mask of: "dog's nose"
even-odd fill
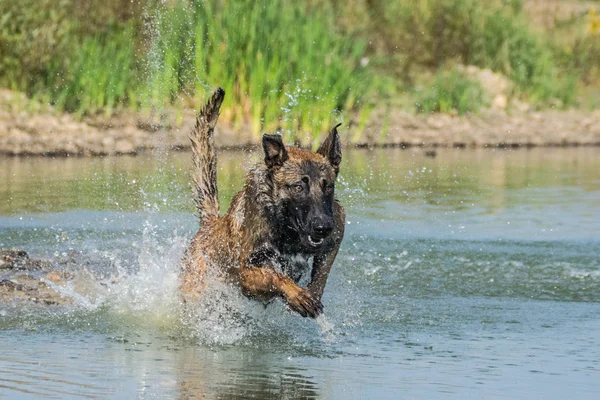
[[[315,225],[313,230],[315,236],[320,239],[327,237],[332,231],[333,229],[333,222],[329,221],[323,221]]]

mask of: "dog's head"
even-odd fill
[[[272,211],[279,231],[283,233],[283,238],[294,247],[303,251],[314,253],[324,245],[334,228],[334,219],[333,212],[335,183],[342,157],[337,125],[329,132],[327,137],[315,153],[292,147],[286,148],[280,135],[264,135],[262,142],[265,155],[265,162],[271,182]]]

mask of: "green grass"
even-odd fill
[[[228,92],[222,110],[222,120],[257,137],[261,132],[283,131],[289,140],[305,143],[314,142],[335,122],[356,122],[350,141],[358,141],[375,105],[393,101],[404,91],[421,112],[476,112],[481,104],[482,88],[449,68],[455,64],[474,65],[501,73],[513,81],[513,95],[540,107],[578,105],[584,88],[600,88],[600,36],[588,33],[589,15],[574,16],[547,33],[533,26],[520,0],[407,0],[403,1],[367,0],[254,1],[246,0],[87,0],[81,3],[70,0],[4,0],[0,2],[0,86],[17,90],[79,116],[113,112],[120,109],[162,111],[175,108],[181,115],[185,106],[197,109],[218,84]],[[434,74],[429,86],[416,90],[416,83]]]
[[[107,32],[101,35],[84,38],[82,43],[75,47],[72,57],[62,60],[53,60],[50,67],[49,80],[49,95],[53,104],[60,109],[75,112],[79,114],[104,112],[110,114],[117,107],[125,103],[135,104],[136,92],[139,86],[135,71],[135,62],[134,47],[132,39],[132,27],[108,27]]]
[[[397,74],[404,81],[413,82],[423,70],[434,71],[456,63],[479,66],[504,74],[515,83],[516,95],[526,97],[528,101],[541,106],[553,105],[558,101],[565,106],[573,104],[575,97],[575,82],[582,76],[559,64],[553,45],[542,33],[532,27],[522,7],[521,1],[492,0],[488,2],[476,0],[408,0],[401,2],[388,2],[384,0],[371,0],[370,4],[373,10],[372,23],[361,27],[374,37],[379,39],[375,42],[380,52],[395,55],[391,60]]]
[[[130,92],[136,84],[129,78],[138,71],[132,65],[136,48],[133,44],[139,34],[141,7],[139,3],[122,0],[87,0],[80,2],[69,0],[2,0],[0,4],[0,85],[27,93],[31,97],[38,97],[58,105],[60,109],[69,111],[94,112],[99,108],[111,107],[111,103],[123,103],[121,93],[125,85]],[[131,68],[130,74],[124,72],[122,68]]]
[[[490,68],[507,76],[514,82],[517,88],[529,95],[529,99],[535,103],[545,103],[560,100],[564,106],[573,104],[574,96],[573,74],[565,70],[561,75],[551,48],[543,39],[532,32],[523,16],[515,16],[503,10],[499,10],[486,16],[483,34],[483,47],[481,53],[473,57],[474,64]]]
[[[5,68],[0,74],[0,84],[21,91],[81,116],[104,112],[108,114],[120,108],[163,110],[170,107],[200,106],[208,93],[220,84],[228,94],[222,109],[222,119],[256,136],[265,131],[289,132],[288,140],[306,143],[314,142],[336,122],[349,119],[354,110],[361,110],[361,121],[371,108],[368,102],[381,79],[361,62],[367,51],[367,38],[343,36],[336,25],[335,10],[328,4],[310,6],[298,1],[198,0],[146,1],[143,8],[123,18],[119,11],[128,4],[126,0],[109,0],[113,12],[102,21],[96,20],[89,26],[79,20],[78,9],[65,0],[18,1],[8,0],[0,8],[4,13],[0,21],[0,46],[15,50],[0,59]],[[89,0],[99,10],[106,9],[99,0]],[[29,16],[16,23],[12,20],[16,14]],[[32,26],[33,34],[21,25]]]
[[[422,113],[440,112],[447,113],[455,111],[460,115],[463,115],[467,113],[479,111],[484,104],[485,98],[484,91],[479,83],[471,80],[459,72],[453,70],[449,72],[441,72],[436,75],[434,83],[428,86],[424,89],[416,93],[416,111]]]
[[[333,11],[326,7],[310,11],[303,2],[259,0],[252,2],[242,0],[220,1],[210,0],[191,4],[182,1],[158,9],[154,48],[150,52],[149,98],[154,107],[166,98],[173,100],[182,95],[194,97],[197,93],[196,107],[203,101],[202,96],[218,82],[227,92],[222,114],[237,127],[249,122],[253,135],[265,131],[282,130],[294,134],[290,139],[303,141],[305,136],[316,138],[333,124],[337,114],[364,107],[369,94],[375,89],[376,76],[360,65],[366,51],[366,41],[360,38],[346,38],[336,32]]]

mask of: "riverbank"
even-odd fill
[[[345,121],[341,130],[345,144],[358,146],[480,147],[559,146],[600,146],[600,110],[589,112],[578,110],[559,111],[553,110],[507,112],[501,109],[487,109],[476,115],[461,116],[437,113],[418,115],[395,109],[373,111],[361,134],[356,121]],[[135,154],[156,149],[169,150],[185,150],[189,148],[188,135],[195,119],[193,110],[186,110],[181,116],[166,115],[161,123],[150,115],[125,113],[110,117],[102,116],[80,120],[67,113],[61,113],[48,106],[27,100],[23,94],[0,89],[0,154],[10,156],[40,155],[53,156],[89,156],[123,154]],[[232,128],[221,122],[217,127],[216,144],[222,148],[241,148],[257,145],[257,138],[250,134],[250,127]]]

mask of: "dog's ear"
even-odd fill
[[[265,154],[265,163],[268,168],[277,168],[283,165],[283,164],[288,158],[288,154],[286,149],[282,141],[282,136],[277,134],[272,135],[270,134],[264,134],[262,140],[263,149]]]
[[[316,153],[320,154],[329,160],[335,171],[336,175],[338,174],[342,158],[341,145],[337,129],[341,124],[341,123],[332,128],[325,140],[318,149]]]

